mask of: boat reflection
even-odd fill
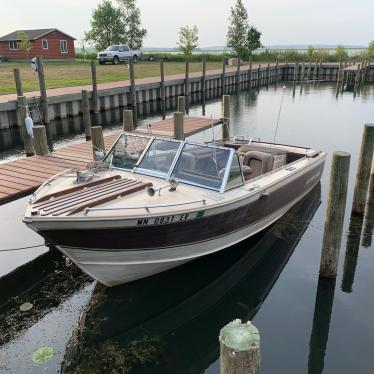
[[[65,357],[61,372],[66,373],[80,372],[85,373],[113,372],[178,373],[200,373],[218,359],[219,355],[218,335],[220,328],[235,318],[252,319],[263,303],[289,259],[317,209],[320,203],[320,184],[315,189],[296,205],[281,219],[265,231],[235,246],[214,255],[207,256],[180,267],[154,276],[113,288],[107,288],[98,284],[94,291],[89,305],[73,333]]]

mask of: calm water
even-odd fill
[[[0,373],[58,373],[72,333],[82,353],[77,367],[72,349],[68,349],[68,357],[63,368],[67,372],[106,373],[219,373],[219,351],[218,336],[220,328],[235,318],[251,319],[261,332],[262,373],[311,373],[372,373],[374,365],[374,300],[372,293],[374,282],[374,246],[360,246],[361,223],[354,221],[349,226],[355,171],[363,125],[374,120],[374,89],[369,87],[358,97],[348,92],[336,99],[334,86],[305,87],[301,95],[298,89],[294,98],[289,86],[285,90],[270,88],[251,95],[245,94],[232,98],[231,133],[257,136],[264,140],[273,140],[282,96],[283,102],[278,129],[277,142],[303,145],[325,150],[330,154],[335,150],[344,150],[352,153],[349,192],[337,281],[318,281],[318,275],[330,164],[330,155],[320,185],[284,217],[270,228],[250,239],[224,251],[161,274],[109,290],[96,284],[64,261],[57,252],[48,252],[44,246],[28,250],[0,253],[0,276],[6,275],[0,282]],[[21,220],[27,198],[0,207],[0,249],[42,244],[42,239],[22,225]],[[39,346],[53,346],[55,355],[48,363],[41,365],[32,363],[31,355]],[[220,116],[220,103],[214,102],[205,106],[206,115]],[[25,314],[17,309],[26,301],[32,302],[35,306]],[[79,324],[85,328],[77,335],[76,324],[83,309],[86,313]],[[34,262],[12,273],[10,271],[41,254]],[[190,114],[202,114],[202,107],[193,107]],[[345,261],[346,246],[349,255]]]

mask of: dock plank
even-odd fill
[[[91,141],[82,141],[82,142],[59,148],[47,156],[34,156],[0,164],[0,204],[14,200],[35,190],[47,179],[60,172],[67,169],[75,169],[82,170],[86,168],[87,164],[93,161],[92,146]],[[185,136],[187,137],[222,123],[222,119],[201,117],[184,116],[184,128]],[[173,117],[169,117],[164,120],[157,121],[151,124],[152,131],[152,135],[159,136],[173,137]],[[122,132],[119,130],[104,136],[104,141],[107,152]],[[144,134],[149,134],[147,126],[143,124],[136,128],[136,132]]]

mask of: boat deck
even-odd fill
[[[57,149],[48,156],[33,156],[5,163],[0,165],[0,205],[27,195],[31,193],[35,190],[47,179],[63,170],[72,168],[82,170],[86,168],[86,164],[93,161],[91,140]],[[190,136],[222,123],[222,119],[191,116],[185,116],[184,121],[184,129],[186,137]],[[164,120],[156,121],[149,126],[145,125],[140,125],[136,130],[137,132],[148,133],[150,128],[153,135],[173,137],[173,118],[167,118]],[[110,148],[119,135],[120,131],[116,131],[104,137],[106,151]]]

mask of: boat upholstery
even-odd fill
[[[268,153],[256,151],[250,151],[245,154],[243,161],[243,165],[250,167],[252,171],[251,178],[254,178],[260,175],[268,172],[273,169],[273,155]]]

